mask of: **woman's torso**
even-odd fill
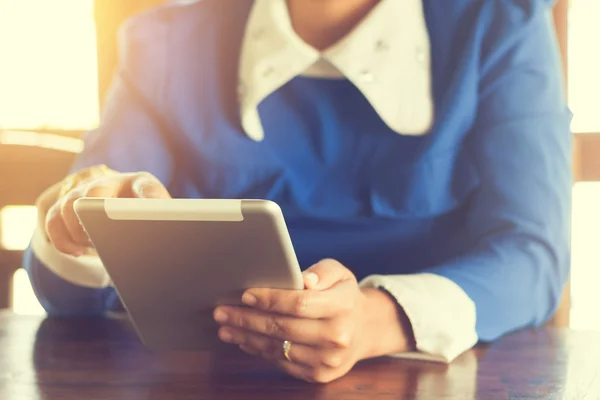
[[[169,139],[178,164],[169,189],[178,197],[217,198],[261,198],[276,201],[283,209],[299,260],[304,268],[324,257],[337,258],[358,275],[416,272],[456,256],[471,246],[474,238],[468,238],[465,227],[470,195],[478,188],[479,176],[469,153],[468,136],[477,116],[479,55],[476,42],[477,17],[465,25],[426,3],[426,13],[431,32],[433,93],[436,113],[435,123],[430,132],[422,136],[401,135],[388,128],[358,89],[347,80],[296,77],[260,103],[259,112],[265,133],[264,141],[255,142],[246,135],[240,125],[238,100],[236,87],[240,48],[249,6],[238,7],[231,15],[222,15],[213,22],[178,31],[167,51],[167,69],[170,75],[187,78],[166,81],[160,109],[167,123]],[[227,8],[212,5],[216,13]],[[450,7],[457,13],[465,13],[458,7]],[[468,34],[474,39],[461,42]],[[192,6],[206,9],[209,4]]]

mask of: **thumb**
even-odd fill
[[[134,176],[131,182],[131,190],[134,197],[143,198],[161,198],[163,199],[171,197],[167,190],[158,179],[153,176],[149,174],[144,173]]]
[[[325,290],[330,288],[340,282],[350,280],[356,281],[356,278],[350,270],[336,260],[326,259],[319,262],[303,272],[305,286],[307,289],[318,290]]]

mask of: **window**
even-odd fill
[[[597,316],[597,306],[600,302],[598,287],[600,283],[600,253],[598,249],[600,237],[600,191],[600,183],[594,182],[580,182],[575,185],[574,192],[573,217],[572,274],[571,278],[572,300],[570,320],[571,327],[575,329],[593,329],[600,330],[600,320]]]
[[[577,133],[586,132],[600,132],[600,73],[600,57],[596,50],[598,46],[597,41],[600,36],[600,0],[571,0],[569,12],[569,35],[568,39],[569,55],[568,60],[569,102],[574,115],[572,130]]]
[[[93,0],[0,0],[0,57],[1,61],[0,88],[0,129],[39,129],[67,131],[72,130],[81,131],[97,126],[99,116],[95,27],[93,16]]]
[[[81,151],[81,141],[71,137],[36,133],[33,131],[79,132],[91,129],[97,125],[99,120],[97,49],[93,0],[0,0],[0,144],[14,144]],[[27,246],[36,221],[36,210],[32,207],[7,206],[0,211],[0,251],[21,250]],[[43,312],[32,292],[30,284],[24,271],[17,271],[13,281],[13,308],[15,312],[36,314]]]
[[[37,216],[37,209],[33,206],[7,206],[0,210],[0,248],[7,250],[23,250],[27,247],[36,224]]]
[[[590,140],[600,132],[600,59],[597,53],[597,39],[600,35],[600,2],[596,0],[571,0],[569,11],[568,63],[569,103],[574,115],[572,128],[583,151],[575,154],[580,164],[581,173],[586,180],[597,179],[600,171],[596,171],[599,164],[593,159],[600,159],[600,141]],[[600,242],[600,182],[589,181],[576,183],[573,192],[571,305],[570,322],[571,327],[577,329],[600,329],[600,321],[594,306],[600,302],[598,287],[600,283],[600,253],[598,249]]]
[[[22,269],[15,272],[13,280],[13,286],[14,292],[12,300],[12,311],[17,314],[30,315],[42,315],[46,313],[37,300],[32,288],[26,271]]]

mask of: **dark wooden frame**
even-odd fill
[[[36,146],[13,144],[1,144],[3,132],[0,130],[0,181],[5,183],[0,186],[0,210],[6,206],[27,206],[34,205],[37,198],[43,190],[55,183],[67,174],[76,155],[71,149],[49,149]],[[11,307],[12,297],[12,284],[14,273],[21,267],[23,252],[0,248],[0,309]],[[74,137],[77,133],[72,133],[64,136]],[[42,135],[46,133],[34,132]]]
[[[576,181],[590,182],[593,181],[597,182],[600,181],[600,133],[580,133],[575,135],[575,141],[574,145],[575,159],[574,172]]]

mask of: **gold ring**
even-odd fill
[[[291,349],[292,345],[292,342],[285,340],[282,345],[283,353],[283,354],[287,361],[292,362],[291,357],[290,359],[289,353]]]

